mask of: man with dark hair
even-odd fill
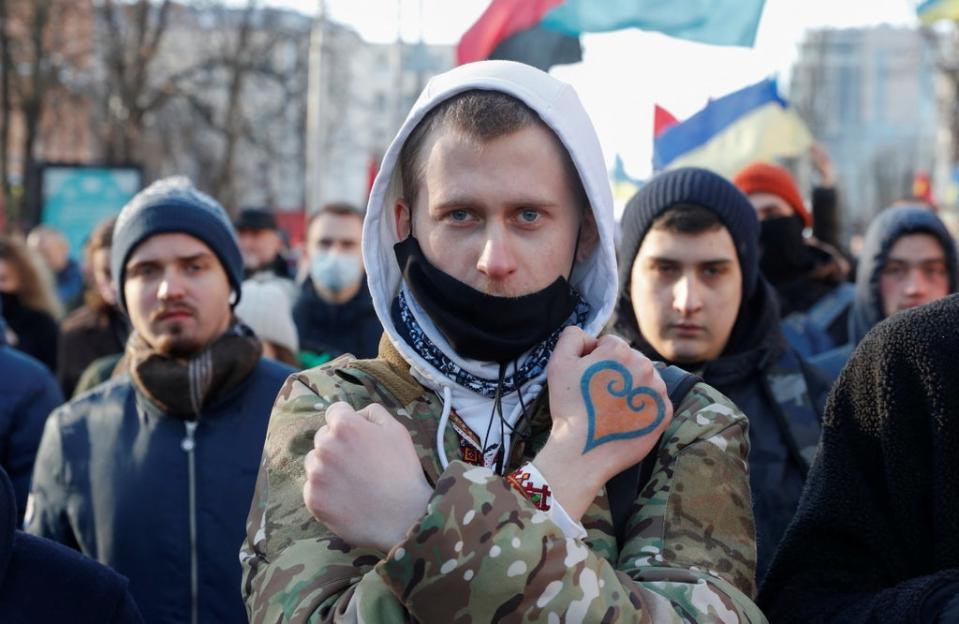
[[[234,222],[238,241],[243,258],[245,278],[260,281],[276,282],[291,297],[291,303],[295,292],[293,280],[287,260],[283,257],[284,241],[274,212],[265,208],[246,208],[241,210]]]
[[[98,359],[115,355],[118,359],[123,350],[130,330],[128,321],[116,304],[116,295],[112,282],[110,264],[113,228],[116,220],[115,215],[97,225],[90,235],[85,251],[85,262],[90,284],[85,295],[85,303],[63,321],[58,339],[57,376],[66,397],[72,396],[79,380],[88,366]]]
[[[120,366],[123,374],[77,398],[49,415],[40,445],[25,525],[28,532],[60,542],[110,566],[130,579],[130,589],[148,622],[240,622],[246,617],[239,592],[240,570],[236,557],[273,399],[291,368],[262,358],[260,342],[232,313],[240,298],[244,267],[233,228],[223,208],[182,177],[158,181],[134,197],[120,213],[114,231],[110,262],[119,305],[129,316],[133,329]]]
[[[629,202],[623,217],[620,253],[620,293],[615,329],[648,357],[689,369],[730,398],[748,416],[751,448],[749,460],[758,549],[758,579],[762,575],[795,510],[818,440],[820,419],[829,385],[787,345],[781,333],[774,292],[758,271],[758,221],[749,200],[724,178],[703,169],[688,168],[665,172],[653,178]]]
[[[304,366],[315,366],[345,353],[361,358],[374,357],[383,328],[376,316],[366,283],[361,254],[363,212],[351,204],[338,202],[325,205],[311,217],[307,227],[305,258],[309,273],[301,285],[293,309],[293,316],[298,330]]]
[[[467,64],[431,80],[386,155],[366,215],[363,246],[372,298],[386,334],[376,360],[345,359],[290,377],[275,406],[241,559],[245,568],[244,586],[251,622],[423,622],[568,621],[763,622],[752,602],[754,546],[746,467],[745,418],[727,399],[685,374],[686,390],[672,395],[651,362],[614,335],[597,338],[616,301],[612,201],[602,155],[591,124],[572,89],[530,66],[501,61]]]

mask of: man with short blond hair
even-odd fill
[[[376,360],[345,358],[289,378],[276,403],[241,557],[245,570],[243,586],[251,622],[427,622],[560,621],[763,622],[751,599],[755,558],[746,463],[746,420],[731,402],[694,379],[674,408],[667,386],[650,361],[615,336],[598,336],[612,311],[617,293],[611,196],[599,143],[573,89],[526,65],[488,61],[460,67],[431,80],[398,134],[374,185],[364,226],[363,250],[373,302],[386,334]],[[626,488],[610,485],[622,473]]]

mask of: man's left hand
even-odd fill
[[[326,422],[314,435],[314,449],[305,458],[306,478],[303,491],[304,502],[315,518],[344,540],[357,547],[375,547],[385,553],[402,540],[409,529],[425,512],[432,490],[426,480],[409,432],[380,404],[372,404],[358,411],[342,401],[328,407],[325,414]]]

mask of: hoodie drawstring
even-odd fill
[[[442,385],[443,406],[436,435],[436,445],[437,453],[442,470],[446,469],[449,463],[444,444],[445,431],[449,423],[452,409],[452,392],[450,386]],[[519,420],[526,412],[526,402],[523,395],[526,394],[530,401],[534,400],[544,388],[540,383],[533,383],[524,391],[518,391],[519,403],[512,409],[508,422],[503,423],[508,431],[502,436],[501,443],[506,448],[510,436],[515,433]],[[515,425],[509,425],[511,421]]]
[[[444,471],[448,467],[449,463],[445,450],[444,437],[445,430],[448,424],[452,408],[452,394],[450,386],[444,384],[443,389],[443,407],[437,430],[436,439],[436,447],[441,467]]]

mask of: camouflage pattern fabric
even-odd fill
[[[766,370],[764,376],[772,396],[785,416],[789,434],[792,438],[805,465],[802,466],[803,472],[807,473],[815,458],[821,431],[821,413],[826,397],[813,397],[808,385],[797,354],[791,349],[786,349],[771,367]]]
[[[290,376],[275,404],[241,555],[244,595],[251,622],[463,623],[518,622],[766,622],[752,601],[756,553],[747,470],[747,420],[729,400],[702,383],[689,393],[665,433],[651,479],[632,505],[623,548],[618,552],[605,492],[600,492],[581,520],[589,535],[584,541],[567,539],[557,525],[490,470],[454,460],[444,472],[433,448],[442,402],[410,377],[408,366],[386,342],[378,360],[358,361],[343,357],[323,367]],[[328,405],[342,399],[357,409],[377,401],[408,427],[426,475],[435,490],[423,517],[389,553],[350,546],[314,519],[303,504],[304,460]],[[510,471],[534,455],[548,437],[549,421],[544,392],[526,423],[531,435],[528,446],[518,440],[511,453]],[[451,427],[445,434],[446,453],[458,457],[458,438]]]

